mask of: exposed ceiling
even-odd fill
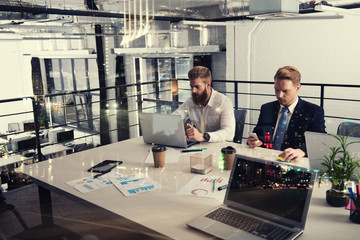
[[[249,4],[251,0],[65,0],[0,0],[0,11],[2,10],[0,18],[5,19],[10,19],[43,18],[47,14],[95,16],[104,17],[122,17],[123,14],[132,14],[142,16],[148,14],[160,20],[164,20],[173,19],[174,22],[183,19],[192,20],[196,19],[217,21],[231,19],[235,17],[246,17],[249,13]],[[352,8],[360,6],[360,1],[350,0],[329,0],[325,1],[307,0],[299,0],[299,5],[300,13],[312,12],[316,4],[330,5],[343,8]]]
[[[79,33],[84,34],[84,26],[94,24],[105,24],[110,23],[113,29],[116,34],[121,33],[125,22],[138,20],[134,23],[139,25],[140,19],[144,25],[152,20],[161,20],[173,22],[179,22],[184,20],[191,21],[204,21],[221,22],[231,20],[249,18],[249,4],[251,0],[35,0],[0,0],[0,31],[5,32],[15,29],[37,35],[39,32],[48,33],[55,33],[59,31],[67,35],[73,33]],[[328,5],[343,9],[360,8],[360,1],[350,0],[330,0],[326,1],[304,0],[299,0],[299,14],[275,13],[265,14],[266,18],[292,17],[320,11],[327,11],[327,8],[315,8],[316,5]],[[123,21],[118,21],[118,19],[126,19]],[[72,29],[66,28],[72,25]]]

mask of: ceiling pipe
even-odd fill
[[[15,6],[11,6],[0,4],[0,8],[2,12],[11,12],[30,13],[35,15],[40,14],[53,14],[58,15],[81,16],[99,17],[110,18],[124,18],[124,13],[119,13],[107,12],[95,10],[79,10],[59,9],[53,8],[37,7]],[[162,21],[179,22],[183,20],[200,20],[200,19],[184,17],[179,17],[159,16],[153,16],[153,20]]]

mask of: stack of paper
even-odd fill
[[[183,194],[200,197],[214,198],[218,200],[219,202],[223,202],[225,195],[226,191],[224,190],[219,191],[218,188],[227,184],[228,184],[229,178],[212,176],[203,176],[199,175],[197,176],[196,176],[183,187],[178,193],[179,194]]]
[[[114,175],[109,177],[109,178],[114,185],[126,196],[130,196],[138,194],[144,192],[152,191],[153,190],[160,189],[161,185],[155,181],[150,178],[142,178],[135,175]]]
[[[108,178],[102,177],[95,178],[89,177],[86,177],[78,179],[71,181],[66,183],[68,184],[74,188],[82,193],[84,193],[96,190],[107,186],[112,185],[112,182],[107,179]]]
[[[82,193],[93,191],[110,185],[113,185],[118,188],[118,190],[126,196],[131,196],[136,195],[140,193],[160,189],[161,185],[155,181],[150,178],[139,177],[139,176],[132,174],[128,175],[124,175],[113,173],[109,173],[96,178],[88,177],[77,179],[66,183]]]

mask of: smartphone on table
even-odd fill
[[[121,164],[122,164],[122,161],[114,160],[105,160],[88,169],[88,172],[103,173],[107,173],[111,171],[111,169],[112,169]]]

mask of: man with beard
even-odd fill
[[[199,142],[217,142],[231,140],[233,139],[235,132],[235,122],[233,105],[230,99],[224,95],[218,92],[211,87],[211,73],[208,68],[201,66],[196,66],[187,73],[190,80],[190,85],[192,92],[192,96],[181,105],[173,114],[180,114],[188,122],[186,128],[186,134],[189,139],[193,139]]]
[[[321,107],[301,99],[297,94],[301,87],[300,81],[301,77],[300,73],[297,68],[290,66],[279,68],[274,77],[274,88],[277,101],[272,102],[262,105],[258,121],[254,131],[259,138],[258,142],[254,137],[248,137],[248,143],[250,148],[254,148],[263,145],[266,133],[269,133],[270,143],[273,149],[284,151],[278,156],[287,161],[295,161],[307,155],[304,132],[307,131],[320,132],[325,133],[325,128],[324,111]]]

